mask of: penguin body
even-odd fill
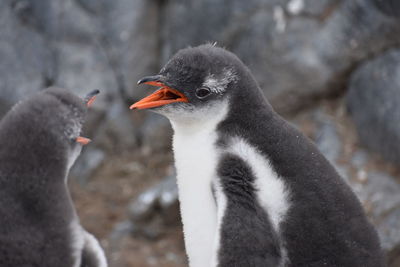
[[[1,267],[83,267],[82,254],[85,250],[94,251],[92,244],[94,238],[81,227],[66,184],[68,172],[81,151],[82,145],[77,142],[87,108],[84,101],[64,90],[56,88],[51,88],[42,91],[30,98],[15,105],[4,117],[0,123],[0,263]],[[97,255],[96,265],[85,265],[89,267],[106,267],[106,261],[102,249],[93,253]]]
[[[233,54],[223,49],[209,45],[180,50],[156,76],[145,77],[138,82],[162,87],[158,90],[130,107],[134,109],[150,109],[169,118],[174,130],[173,144],[186,249],[191,267],[218,266],[282,266],[305,267],[315,266],[346,267],[373,267],[384,266],[382,253],[376,232],[367,219],[360,203],[348,186],[310,140],[273,111],[247,67]]]

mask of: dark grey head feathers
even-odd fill
[[[86,233],[80,225],[65,180],[70,167],[79,154],[84,138],[78,139],[82,126],[89,102],[93,101],[94,94],[85,99],[80,99],[67,91],[57,88],[50,88],[40,92],[30,98],[15,105],[5,116],[0,123],[0,262],[0,266],[15,267],[29,266],[52,267],[63,267],[80,266],[82,253],[86,254],[97,249],[97,255],[102,261],[102,267],[106,265],[103,253],[93,237]]]
[[[154,101],[154,98],[144,99],[133,105],[132,108],[151,108],[155,111],[167,116],[172,120],[177,116],[181,116],[186,113],[196,114],[192,111],[204,111],[216,106],[222,102],[246,103],[249,98],[252,105],[260,104],[265,105],[265,101],[257,83],[246,66],[232,53],[224,49],[207,44],[198,47],[182,49],[175,55],[171,59],[161,70],[158,75],[146,77],[139,81],[139,84],[144,83],[172,88],[185,96],[187,101],[160,102],[159,105],[144,106],[140,104],[148,100]],[[172,92],[171,94],[164,96],[156,100],[169,100],[175,97]]]
[[[67,164],[64,168],[65,172],[80,152],[81,145],[75,141],[80,134],[87,108],[84,100],[77,97],[65,90],[57,88],[51,88],[42,91],[30,98],[15,105],[9,113],[7,113],[0,123],[0,143],[2,148],[0,152],[1,171],[5,172],[18,167],[18,171],[26,171],[30,173],[37,171],[44,171],[34,167],[36,166],[61,166]]]
[[[205,45],[194,48],[189,48],[181,50],[173,57],[159,73],[165,80],[169,86],[182,92],[189,98],[189,102],[196,105],[214,99],[220,98],[224,95],[230,93],[238,82],[239,78],[242,74],[244,66],[235,55],[221,48],[208,45]],[[200,91],[201,87],[209,90],[209,94]]]

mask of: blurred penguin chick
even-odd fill
[[[69,170],[81,152],[82,146],[91,141],[79,135],[89,106],[99,91],[93,91],[84,99],[79,98],[66,90],[58,88],[49,88],[38,93],[30,98],[15,105],[0,122],[0,266],[7,267],[32,266],[49,267],[107,267],[104,253],[96,239],[82,228],[70,196],[66,181]]]

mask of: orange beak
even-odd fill
[[[140,80],[137,84],[148,84],[154,86],[160,86],[161,88],[150,95],[144,98],[130,106],[130,109],[145,109],[157,107],[165,105],[172,103],[181,102],[189,102],[186,96],[182,93],[165,85],[164,83],[158,80],[158,76],[153,76],[151,77],[147,77]]]
[[[79,136],[79,137],[76,138],[76,142],[80,143],[82,145],[86,145],[91,142],[91,139]]]
[[[84,99],[84,100],[86,103],[87,107],[89,107],[92,105],[96,98],[97,94],[101,93],[99,92],[101,91],[97,90],[98,89],[92,91],[88,94],[86,96]],[[78,143],[80,143],[82,145],[86,145],[90,143],[91,141],[91,139],[84,137],[80,136],[78,137],[77,137],[75,141]]]
[[[97,90],[94,90],[87,95],[84,99],[84,100],[86,103],[87,107],[91,107],[91,106],[95,100],[98,93],[99,95],[100,91],[96,89]]]
[[[96,98],[96,96],[91,97],[88,101],[87,104],[88,107],[92,107],[91,106],[95,100]]]

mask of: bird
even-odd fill
[[[267,266],[314,267],[328,266],[333,267],[373,267],[384,266],[383,255],[376,230],[368,220],[360,202],[350,188],[328,161],[308,138],[273,110],[247,66],[234,54],[223,48],[208,44],[190,47],[179,50],[156,75],[143,77],[138,83],[160,87],[156,91],[133,104],[130,109],[147,109],[167,117],[173,128],[173,146],[185,247],[190,267]]]
[[[0,122],[0,267],[106,267],[107,263],[104,253],[97,239],[83,228],[80,223],[67,186],[67,178],[69,170],[81,152],[82,146],[89,143],[90,139],[80,136],[82,125],[89,106],[98,94],[98,90],[94,90],[82,99],[64,89],[53,87],[39,91],[30,97],[15,104]]]

